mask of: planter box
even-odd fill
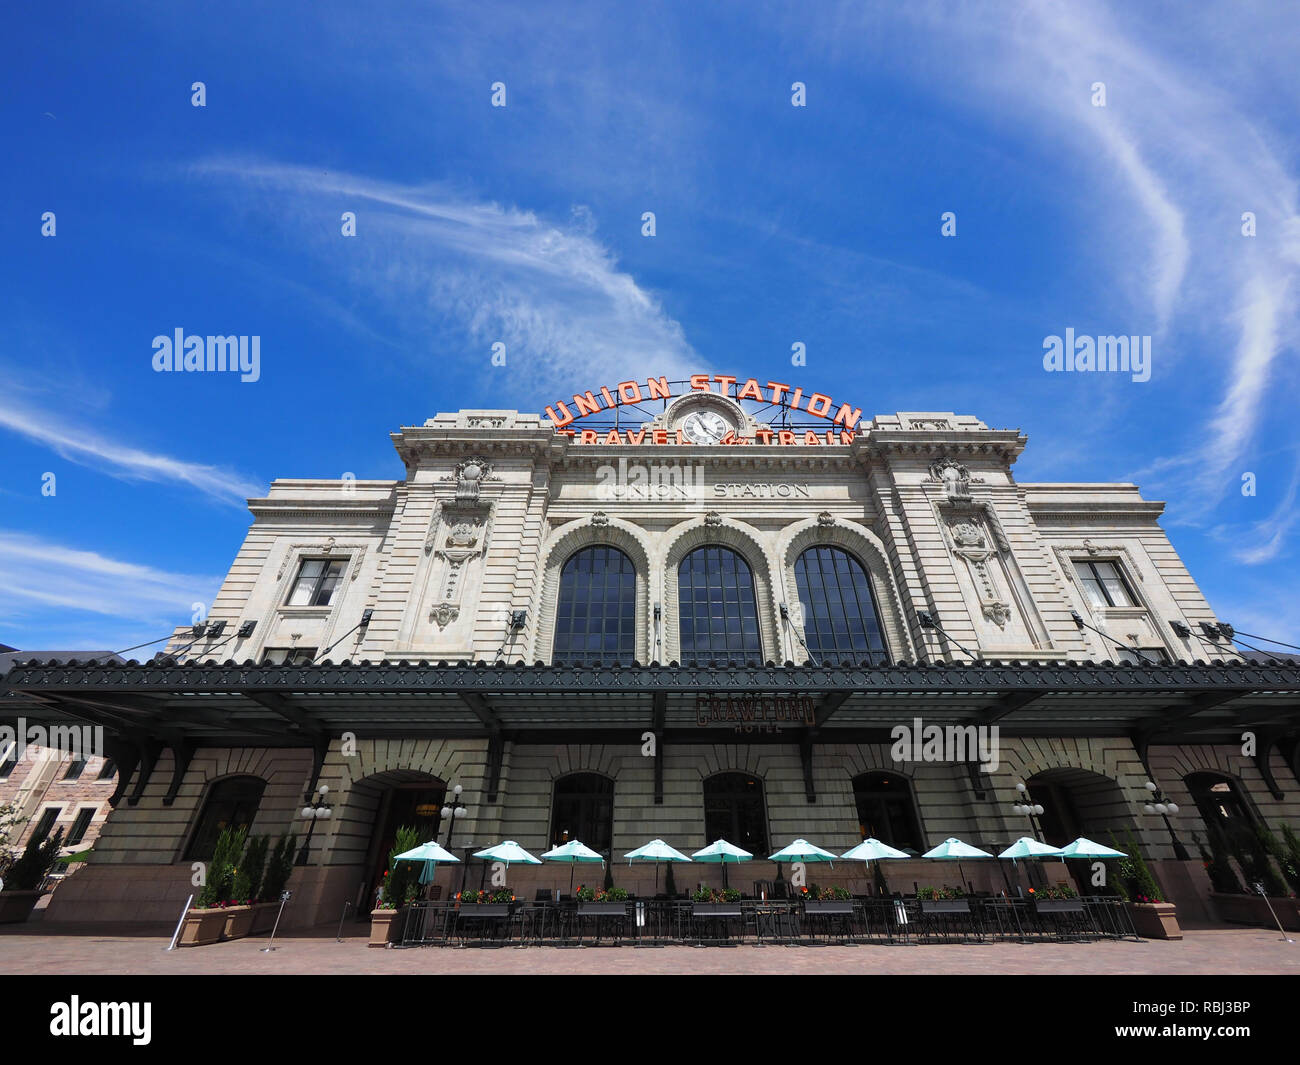
[[[508,903],[496,903],[474,904],[463,904],[459,911],[461,918],[499,918],[509,916],[512,904]]]
[[[186,913],[177,946],[186,947],[208,945],[222,940],[229,911],[221,908],[201,909],[191,909]]]
[[[627,916],[627,904],[623,902],[589,902],[579,904],[579,916]]]
[[[853,902],[846,900],[816,900],[804,902],[804,909],[807,914],[814,915],[851,915],[853,911]]]
[[[1035,908],[1037,912],[1045,914],[1064,913],[1082,913],[1085,909],[1085,905],[1082,899],[1067,899],[1057,900],[1045,899],[1035,902]]]
[[[397,919],[402,915],[402,911],[398,909],[376,909],[371,912],[371,933],[368,947],[385,948],[400,937],[401,921]]]
[[[966,914],[970,913],[970,904],[968,899],[957,899],[953,900],[921,900],[921,911],[925,914],[954,914],[959,913]]]
[[[1140,937],[1154,939],[1181,940],[1183,937],[1177,921],[1175,904],[1169,903],[1130,903],[1126,904],[1132,919],[1135,931]]]
[[[1269,897],[1267,904],[1262,896],[1241,894],[1222,894],[1211,892],[1210,898],[1219,919],[1225,922],[1275,929],[1279,920],[1285,929],[1295,931],[1300,930],[1300,903],[1294,898]],[[1269,910],[1269,903],[1273,909],[1273,914]]]
[[[227,918],[224,930],[224,938],[228,940],[232,939],[241,938],[250,934],[255,916],[253,907],[249,905],[238,905],[226,908]]]
[[[26,891],[13,890],[0,892],[0,924],[15,923],[21,923],[26,921],[42,894],[40,890]]]

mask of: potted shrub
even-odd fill
[[[30,838],[21,856],[4,871],[4,886],[0,894],[0,924],[25,922],[42,894],[41,885],[57,861],[64,831],[60,828],[51,838],[47,832]]]
[[[414,826],[402,826],[396,831],[394,847],[389,853],[388,866],[384,874],[379,905],[371,912],[371,932],[369,947],[387,947],[400,937],[401,923],[398,919],[401,909],[419,893],[417,863],[395,861],[396,855],[415,848],[418,844],[418,834]]]
[[[917,896],[920,901],[921,911],[925,914],[970,913],[969,901],[961,890],[956,888],[942,888],[926,887],[918,890]]]
[[[579,913],[583,915],[614,916],[626,914],[626,902],[629,895],[625,889],[615,887],[599,891],[585,887],[578,892],[579,903]]]
[[[806,897],[804,901],[805,911],[809,913],[840,914],[852,913],[851,893],[846,889],[838,886],[833,886],[816,890],[816,898]]]
[[[220,941],[224,936],[238,862],[243,852],[247,829],[226,827],[219,836],[211,859],[207,862],[203,888],[194,904],[185,916],[178,945],[186,947],[211,944]]]
[[[1028,889],[1036,911],[1043,914],[1058,913],[1079,913],[1084,911],[1084,903],[1075,889],[1067,884],[1058,884],[1039,889]]]
[[[281,909],[280,896],[291,877],[296,851],[296,835],[291,833],[279,837],[273,850],[269,846],[269,837],[261,837],[259,847],[263,855],[270,854],[265,860],[265,869],[260,886],[254,894],[260,901],[253,906],[254,916],[250,934],[255,935],[271,931]]]
[[[233,905],[229,907],[225,935],[227,939],[239,938],[250,934],[259,911],[257,904],[262,886],[268,839],[264,837],[256,837],[248,841],[247,848],[236,870],[233,885]]]
[[[1141,937],[1155,939],[1182,940],[1182,935],[1177,921],[1176,906],[1166,900],[1145,862],[1131,830],[1126,830],[1126,846],[1120,846],[1111,833],[1111,838],[1117,849],[1128,853],[1128,857],[1114,861],[1111,881],[1125,900],[1136,933]]]

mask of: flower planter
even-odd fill
[[[1061,899],[1057,900],[1045,899],[1034,902],[1036,911],[1043,914],[1066,913],[1082,913],[1085,909],[1085,905],[1082,899]]]
[[[1286,930],[1300,930],[1300,903],[1297,899],[1288,897],[1268,897],[1267,904],[1263,896],[1243,894],[1223,894],[1211,892],[1210,897],[1215,911],[1222,922],[1276,929],[1278,920]],[[1268,909],[1271,903],[1273,913]]]
[[[1154,939],[1181,940],[1183,937],[1177,921],[1175,904],[1169,903],[1136,903],[1128,902],[1127,906],[1136,932],[1140,937]]]
[[[579,905],[579,916],[626,916],[627,910],[627,904],[623,902],[584,902]]]
[[[853,903],[849,900],[813,900],[803,903],[805,912],[811,915],[851,915],[853,911]]]
[[[957,913],[968,914],[970,910],[969,899],[952,899],[950,900],[921,900],[921,911],[925,914],[953,914]]]
[[[13,890],[0,892],[0,924],[25,922],[34,908],[42,893],[38,890],[27,891]]]
[[[230,940],[244,937],[250,934],[255,917],[254,908],[250,905],[237,905],[226,908],[227,918],[224,930],[224,938]]]
[[[371,912],[371,933],[368,947],[385,948],[400,937],[401,921],[397,919],[403,912],[399,909],[376,909]]]
[[[207,945],[221,941],[223,937],[229,910],[221,908],[199,909],[193,908],[186,912],[177,946],[186,947]]]

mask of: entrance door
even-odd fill
[[[368,902],[358,907],[358,916],[375,901],[387,867],[388,857],[394,846],[399,827],[415,827],[417,834],[417,844],[434,840],[437,836],[440,824],[439,813],[445,793],[445,785],[407,784],[393,787],[384,794],[377,820],[378,829],[372,843],[371,875]]]

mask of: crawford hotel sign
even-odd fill
[[[646,378],[644,384],[634,379],[574,393],[570,401],[557,401],[544,410],[558,432],[571,436],[580,444],[643,445],[763,445],[814,446],[852,443],[862,409],[835,401],[831,396],[778,382],[722,375],[696,374],[683,381],[670,381],[664,376]],[[660,416],[625,428],[624,408],[649,414],[640,404],[673,400],[672,417]],[[778,410],[785,422],[776,429],[756,423],[739,404],[746,400]],[[825,423],[816,428],[806,422],[793,426],[788,419],[793,412],[808,415]],[[599,428],[576,427],[578,420],[604,414]]]

